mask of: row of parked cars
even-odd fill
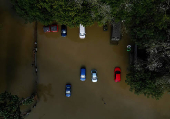
[[[84,67],[83,66],[80,70],[80,79],[81,81],[85,81],[86,79],[86,68]],[[96,69],[92,69],[91,72],[91,78],[92,82],[97,82],[98,80],[97,74],[97,70]]]
[[[57,24],[52,24],[54,25],[44,26],[43,25],[43,30],[45,33],[52,32],[58,32],[58,28],[59,28]],[[86,34],[85,31],[85,27],[84,26],[80,24],[80,28],[79,26],[80,29],[79,30],[80,34],[79,32],[79,37],[82,39],[84,39]],[[61,25],[61,35],[62,37],[66,37],[67,35],[67,29],[66,25]]]
[[[112,24],[111,29],[111,33],[110,44],[117,45],[118,45],[119,42],[121,38],[121,23],[120,22]],[[58,32],[58,25],[54,24],[53,25],[45,26],[44,25],[43,29],[45,33],[50,32]],[[86,34],[85,29],[85,27],[81,24],[80,23],[79,30],[79,37],[82,39],[84,39]],[[61,25],[61,35],[62,37],[66,37],[67,35],[67,27],[65,25]],[[106,31],[108,30],[108,28],[107,24],[103,26],[103,30]]]
[[[116,67],[114,70],[114,81],[116,82],[120,82],[121,80],[121,71],[120,67]],[[85,81],[86,79],[86,68],[85,67],[81,67],[80,72],[80,79],[81,81]],[[98,80],[97,74],[97,70],[96,69],[92,69],[91,72],[91,78],[92,82],[97,82]],[[71,95],[71,84],[66,84],[66,88],[65,93],[66,97],[70,97]]]
[[[54,24],[53,25],[45,26],[43,26],[43,30],[45,33],[52,32],[58,32],[58,27],[59,29],[58,25]],[[61,35],[62,37],[66,37],[67,35],[67,27],[65,25],[61,25]]]

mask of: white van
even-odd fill
[[[80,30],[79,37],[82,39],[86,38],[85,37],[85,33],[86,35],[85,31],[85,27],[84,26],[80,24]]]

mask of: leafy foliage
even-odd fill
[[[20,101],[18,97],[19,96],[13,95],[9,94],[11,93],[5,92],[3,93],[1,93],[0,96],[0,115],[4,117],[6,119],[18,119],[22,118],[20,116],[21,111],[20,113],[20,108],[19,104],[20,106]]]
[[[33,103],[34,101],[35,100],[31,97],[27,99],[22,102],[23,105],[29,105]]]
[[[139,47],[140,48],[145,50],[147,54],[147,56],[145,60],[138,58],[137,62],[134,65],[133,69],[131,73],[127,74],[127,78],[126,80],[127,84],[131,86],[130,90],[135,92],[135,94],[143,94],[147,96],[148,97],[150,96],[154,98],[159,99],[166,91],[170,92],[170,81],[169,83],[170,77],[169,75],[170,71],[170,41],[169,37],[170,35],[170,31],[168,30],[170,27],[170,12],[169,6],[170,2],[167,0],[144,0],[136,1],[130,0],[129,4],[131,4],[130,10],[128,11],[124,9],[126,14],[124,18],[128,28],[130,32],[131,38]]]
[[[11,93],[5,92],[3,93],[1,93],[0,96],[0,116],[2,116],[6,119],[21,119],[20,105],[25,104],[23,105],[28,105],[32,103],[33,101],[33,97],[31,97],[23,101],[23,99],[18,99],[20,98],[16,95],[11,95]]]
[[[145,96],[149,97],[151,96],[152,98],[159,99],[163,94],[164,92],[165,91],[156,85],[155,84],[156,80],[155,79],[156,75],[153,73],[149,71],[145,70],[141,71],[134,71],[131,73],[127,74],[127,78],[125,82],[129,85],[130,85],[130,91],[131,91],[138,95],[140,94],[144,94]]]
[[[96,20],[99,24],[103,24],[106,22],[110,19],[110,13],[109,6],[98,1],[94,2],[95,1],[85,0],[38,0],[11,0],[13,5],[14,5],[14,8],[18,14],[19,15],[27,21],[25,22],[31,22],[38,21],[45,25],[51,24],[54,21],[58,22],[60,24],[64,24],[70,27],[76,27],[80,25],[78,24],[83,24],[84,26],[88,26],[92,25]]]
[[[128,22],[131,33],[132,40],[136,42],[137,45],[144,48],[145,43],[146,44],[150,44],[155,41],[162,42],[163,42],[167,40],[167,31],[168,27],[170,24],[170,18],[169,14],[161,11],[160,9],[160,5],[162,2],[163,4],[165,0],[159,0],[155,2],[156,1],[148,1],[142,0],[139,2],[133,2],[133,4],[131,7],[131,11],[129,12],[127,17],[125,17],[125,20],[128,19],[127,23]],[[130,21],[128,17],[132,17]]]

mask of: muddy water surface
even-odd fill
[[[37,56],[38,62],[38,92],[40,100],[36,107],[27,118],[30,119],[104,119],[159,119],[170,119],[170,95],[166,94],[158,101],[152,99],[148,99],[142,95],[139,96],[135,95],[129,91],[129,86],[126,85],[125,81],[127,70],[129,56],[125,46],[130,43],[130,38],[125,34],[117,47],[109,44],[110,32],[110,28],[108,31],[104,32],[101,27],[98,27],[97,24],[86,28],[86,38],[83,40],[78,38],[79,30],[78,28],[68,28],[68,36],[65,38],[61,37],[60,26],[59,27],[59,33],[43,33],[42,24],[38,23],[38,52]],[[1,18],[0,22],[4,26],[0,34],[0,46],[1,80],[0,87],[1,91],[7,90],[20,96],[28,96],[34,88],[34,76],[35,78],[34,70],[31,65],[32,61],[33,37],[34,24],[24,24],[23,20],[15,16],[12,11],[8,2],[2,2],[0,3],[7,7],[1,7]],[[113,71],[116,66],[121,67],[122,73],[122,81],[119,83],[115,83],[113,79]],[[80,73],[80,68],[82,65],[86,66],[87,72],[87,78],[85,82],[81,82],[79,79]],[[72,95],[70,98],[66,98],[64,92],[65,92],[65,83],[72,83]],[[92,84],[90,70],[94,68],[98,70],[98,82]],[[103,97],[104,103],[102,100]]]
[[[16,94],[23,97],[26,97],[30,95],[34,89],[34,82],[33,84],[34,76],[33,67],[31,66],[33,58],[32,56],[33,42],[33,24],[24,24],[23,20],[16,16],[15,12],[12,12],[11,5],[6,1],[1,0],[0,5],[0,12],[1,10],[0,17],[0,23],[3,26],[0,32],[0,62],[1,68],[0,66],[1,81],[0,85],[1,91],[7,90],[14,94]]]

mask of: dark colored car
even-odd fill
[[[62,25],[61,28],[61,35],[62,37],[66,37],[67,35],[67,27],[64,25]]]
[[[66,97],[70,97],[71,95],[71,84],[66,84],[66,88],[65,93]]]
[[[107,23],[106,25],[103,25],[103,31],[107,31],[108,29]]]
[[[118,45],[121,38],[121,22],[117,22],[119,23],[113,23],[115,24],[111,26],[111,33],[110,44],[117,45]]]
[[[50,32],[51,32],[50,26],[43,26],[43,30],[45,33]]]
[[[80,79],[81,81],[85,81],[86,79],[86,71],[85,67],[82,67],[80,70]]]
[[[50,32],[58,32],[58,25],[50,25],[48,26],[43,26],[43,30],[45,33]]]
[[[121,69],[118,67],[116,67],[114,71],[114,78],[115,82],[120,82],[121,80]]]

